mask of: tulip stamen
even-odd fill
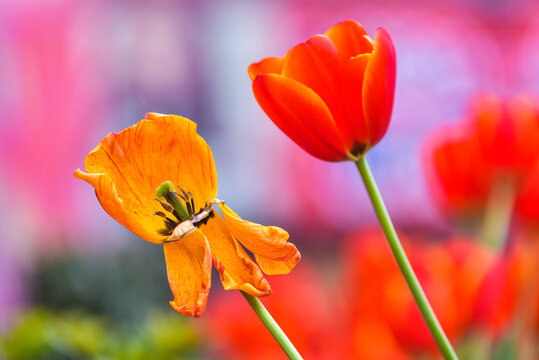
[[[193,232],[199,227],[206,224],[209,219],[215,216],[212,206],[224,203],[224,200],[216,199],[206,202],[205,206],[195,213],[194,197],[191,191],[187,191],[179,186],[177,186],[181,193],[175,192],[173,184],[169,181],[166,181],[157,188],[156,195],[160,198],[156,198],[165,211],[172,213],[177,220],[170,219],[163,211],[157,211],[153,214],[164,219],[165,229],[158,230],[158,234],[169,237],[163,242],[171,242],[176,241]],[[165,201],[158,199],[163,197]],[[179,200],[183,200],[183,203]]]

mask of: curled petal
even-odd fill
[[[257,75],[266,74],[281,74],[284,62],[284,58],[274,57],[269,57],[264,59],[259,62],[251,64],[248,69],[248,73],[252,81],[255,79]]]
[[[249,257],[243,248],[232,235],[220,215],[214,212],[215,216],[199,228],[205,235],[209,242],[212,253],[212,259],[214,267],[218,270],[225,290],[238,289],[257,297],[263,296],[271,294],[271,289],[268,283],[257,264]]]
[[[205,309],[207,299],[211,284],[211,270],[212,264],[210,247],[204,235],[200,231],[196,231],[186,236],[179,241],[164,243],[164,251],[167,268],[168,281],[175,300],[169,302],[176,311],[187,316],[199,317]]]
[[[270,226],[264,226],[241,219],[237,214],[224,204],[220,204],[227,227],[236,238],[250,251],[254,253],[257,261],[263,272],[269,275],[286,274],[300,261],[301,257],[299,252],[293,244],[287,242],[289,236],[287,232],[278,227]]]
[[[373,45],[372,40],[368,37],[366,32],[362,26],[355,20],[347,20],[336,24],[329,28],[324,34],[331,39],[337,49],[340,59],[343,63],[349,59],[358,55],[366,53],[371,53],[373,49]]]
[[[312,155],[321,159],[331,161],[343,160],[347,158],[347,153],[341,141],[331,114],[322,99],[313,91],[299,82],[281,75],[270,74],[257,76],[253,83],[254,94],[260,106],[275,124],[296,143]]]
[[[203,207],[205,202],[215,198],[217,190],[217,178],[211,150],[204,140],[196,133],[196,124],[185,118],[173,115],[147,114],[147,118],[117,134],[110,134],[101,141],[99,145],[86,156],[85,163],[86,172],[77,170],[74,175],[94,186],[98,198],[105,211],[117,221],[147,241],[161,243],[165,239],[156,232],[163,227],[163,220],[153,215],[155,211],[160,209],[154,198],[155,190],[162,182],[169,180],[193,193],[196,209]]]
[[[378,28],[376,32],[372,56],[366,67],[362,96],[365,116],[369,130],[370,146],[373,146],[381,140],[385,133],[389,124],[392,112],[394,98],[396,77],[396,53],[393,41],[385,28]]]

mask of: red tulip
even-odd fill
[[[363,155],[381,140],[387,130],[391,116],[394,98],[396,71],[396,57],[394,44],[388,32],[383,28],[377,28],[374,43],[360,24],[352,20],[347,20],[333,26],[323,34],[314,35],[308,40],[293,47],[284,58],[269,57],[251,65],[248,70],[254,94],[260,106],[275,124],[287,135],[307,152],[320,159],[330,161],[353,160]]]
[[[539,213],[537,201],[539,194],[539,174],[534,175],[533,171],[539,163],[539,112],[536,105],[530,98],[523,96],[502,100],[490,95],[482,95],[475,100],[467,120],[457,126],[443,129],[435,136],[427,150],[427,163],[432,184],[445,212],[464,213],[474,212],[479,213],[483,210],[495,187],[506,187],[507,192],[515,192],[518,198],[517,209],[529,214]]]

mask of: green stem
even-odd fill
[[[286,335],[275,321],[271,315],[266,309],[259,299],[240,290],[240,292],[244,297],[257,315],[278,343],[290,360],[291,359],[303,359],[299,353],[291,342]]]
[[[458,359],[456,354],[442,328],[415,274],[398,237],[375,181],[365,157],[361,157],[356,161],[356,165],[360,173],[374,208],[376,214],[382,228],[388,241],[395,258],[412,294],[427,325],[437,345],[445,359]]]
[[[485,214],[483,228],[482,238],[485,244],[496,250],[502,250],[505,246],[508,236],[515,199],[515,187],[511,178],[502,176],[492,187]]]

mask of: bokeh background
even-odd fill
[[[348,17],[359,21],[372,36],[379,25],[387,28],[396,43],[398,71],[394,114],[386,138],[367,155],[393,219],[407,240],[411,258],[444,324],[463,358],[537,358],[537,324],[537,306],[537,277],[532,277],[537,251],[521,245],[497,252],[481,245],[474,232],[454,225],[440,210],[426,175],[425,148],[435,129],[462,121],[477,93],[489,92],[501,97],[539,93],[539,4],[535,1],[380,1],[113,1],[0,1],[0,326],[0,359],[51,359],[284,358],[279,349],[236,292],[225,292],[215,275],[206,313],[199,319],[184,318],[167,306],[171,296],[161,247],[142,241],[114,221],[101,209],[90,186],[72,177],[73,170],[83,167],[84,156],[109,132],[117,132],[143,118],[146,112],[175,113],[198,122],[198,131],[213,149],[219,180],[219,195],[245,219],[285,228],[304,257],[290,276],[269,278],[275,294],[263,301],[308,359],[351,358],[380,359],[437,358],[417,311],[410,303],[353,163],[325,163],[305,153],[277,129],[256,104],[247,72],[247,65],[268,56],[283,56],[290,47]],[[523,235],[514,223],[508,233]]]

